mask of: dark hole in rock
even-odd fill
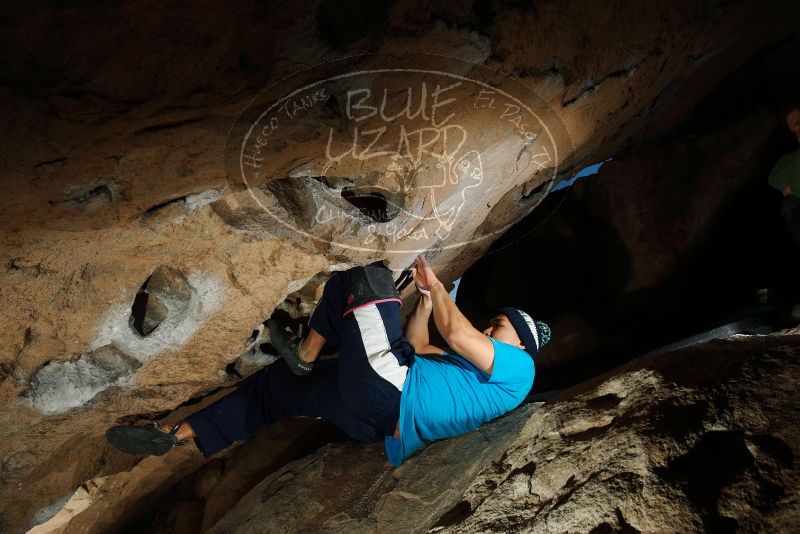
[[[587,403],[590,408],[597,410],[605,410],[613,408],[617,406],[623,399],[617,395],[612,393],[600,396],[590,400]]]
[[[702,436],[688,452],[670,461],[666,469],[657,469],[656,473],[665,479],[682,483],[687,496],[703,513],[703,520],[708,531],[723,532],[734,531],[737,525],[735,520],[720,515],[717,511],[717,502],[723,489],[741,479],[745,471],[755,464],[754,458],[747,448],[742,432],[737,431],[709,431]]]
[[[239,360],[237,360],[228,364],[225,368],[225,372],[231,379],[235,380],[239,380],[244,377],[236,370],[236,365]]]
[[[259,349],[263,352],[269,354],[275,354],[277,353],[277,349],[270,343],[262,343],[259,345]]]
[[[452,526],[460,523],[471,515],[472,509],[471,505],[467,500],[462,500],[441,516],[441,517],[434,527],[434,528]]]
[[[375,192],[364,193],[356,192],[349,188],[345,188],[341,194],[343,198],[358,209],[361,213],[377,222],[387,222],[391,219],[386,198],[383,194]]]
[[[148,294],[146,290],[141,290],[137,294],[131,309],[131,326],[142,336],[147,336],[155,330],[167,316],[167,308],[160,300]]]
[[[144,333],[144,326],[147,304],[150,296],[144,291],[139,290],[135,298],[131,310],[131,317],[132,321],[131,323],[135,330],[141,335],[147,335],[149,332]]]

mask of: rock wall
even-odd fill
[[[364,7],[354,3],[241,1],[188,6],[177,2],[94,2],[77,8],[57,1],[2,6],[0,45],[6,60],[0,70],[2,146],[0,283],[0,530],[16,533],[47,518],[84,481],[131,470],[136,461],[111,452],[101,436],[113,423],[159,417],[237,379],[236,365],[254,328],[279,307],[308,312],[328,272],[383,258],[398,270],[409,265],[414,254],[391,240],[398,227],[359,216],[369,209],[349,201],[345,190],[372,181],[387,190],[400,171],[345,164],[328,176],[307,152],[324,153],[323,139],[298,126],[270,150],[271,166],[250,190],[231,177],[224,147],[240,116],[266,83],[341,57],[375,53],[348,65],[353,68],[433,53],[461,60],[464,75],[477,74],[483,64],[499,87],[521,87],[561,132],[559,154],[539,169],[519,136],[461,107],[465,123],[480,134],[470,148],[485,155],[486,193],[469,197],[459,180],[445,188],[441,206],[458,205],[463,216],[448,232],[425,242],[444,281],[454,280],[487,248],[493,235],[532,210],[555,182],[586,164],[608,157],[635,134],[646,137],[667,133],[716,82],[759,50],[789,35],[794,3],[661,4],[616,2],[598,7],[587,2],[546,2],[533,8],[513,4],[393,2]],[[318,201],[348,212],[349,218],[313,227],[348,244],[377,223],[378,244],[366,251],[298,237],[264,214],[265,204],[299,222]],[[342,116],[342,101],[324,108],[323,118],[350,134],[357,125]],[[402,200],[405,213],[432,213],[419,191]],[[414,177],[430,188],[433,169]],[[640,131],[648,120],[661,126]]]

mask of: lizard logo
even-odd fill
[[[315,241],[329,250],[347,249],[359,251],[412,254],[437,248],[461,247],[480,239],[493,239],[536,205],[536,201],[524,203],[534,190],[541,199],[557,181],[559,151],[571,148],[566,131],[544,101],[491,69],[441,56],[408,57],[394,60],[367,54],[323,64],[301,72],[266,89],[248,107],[235,124],[226,143],[226,171],[232,192],[247,190],[253,202],[283,228],[264,227],[283,236]],[[491,209],[517,190],[522,208],[500,214],[509,223],[476,233]],[[252,211],[230,218],[255,225]]]

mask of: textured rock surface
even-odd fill
[[[388,236],[374,252],[340,250],[300,240],[291,242],[246,192],[231,186],[225,174],[224,145],[234,120],[264,84],[328,60],[372,51],[396,58],[429,51],[498,69],[498,77],[517,77],[553,110],[574,145],[554,161],[565,178],[583,165],[608,157],[636,134],[644,138],[663,134],[690,114],[694,104],[731,70],[790,31],[794,1],[769,3],[749,1],[710,5],[609,3],[598,22],[596,6],[580,2],[546,2],[534,8],[466,2],[399,2],[367,9],[351,5],[335,8],[328,2],[224,2],[187,7],[181,3],[96,2],[89,8],[75,8],[60,2],[2,6],[0,44],[5,58],[0,73],[3,178],[0,182],[0,301],[0,530],[17,533],[43,518],[85,481],[130,470],[135,461],[108,450],[101,435],[114,422],[160,417],[183,403],[232,382],[228,366],[236,363],[252,330],[289,297],[302,300],[297,310],[308,309],[326,272],[386,257],[394,267],[407,267],[413,254],[395,254]],[[488,198],[470,198],[453,235],[425,244],[441,246],[502,229],[532,209],[541,200],[543,176],[531,171],[506,179],[524,153],[496,123],[480,124],[486,132],[474,148],[484,151],[495,173]],[[300,172],[296,184],[339,191],[302,173],[307,162],[293,159],[324,144],[300,131],[275,152],[277,164],[257,197],[284,209],[301,199],[292,216],[303,217],[309,192],[275,183]],[[436,259],[443,280],[453,281],[489,244],[445,250]],[[134,307],[146,281],[161,268],[180,283],[170,298],[147,300],[141,322]],[[127,369],[107,369],[88,356],[110,345],[127,357]],[[331,229],[342,239],[359,235],[367,223],[333,223]],[[463,187],[451,187],[445,200],[461,198]],[[56,402],[78,384],[72,402]],[[389,173],[377,174],[376,183],[390,182]],[[355,165],[342,169],[345,179]]]
[[[401,532],[420,530],[421,526],[433,524],[457,502],[469,483],[486,467],[499,460],[537,406],[527,405],[514,412],[463,437],[434,444],[423,454],[395,470],[387,463],[381,443],[367,446],[351,443],[328,445],[316,453],[291,464],[269,476],[240,501],[237,506],[209,531],[215,533],[272,531],[279,532],[316,531],[342,532],[395,530]]]
[[[329,446],[272,474],[249,493],[211,532],[386,532],[499,532],[696,532],[701,531],[792,532],[800,517],[798,454],[800,450],[800,432],[795,423],[800,373],[800,335],[740,336],[636,361],[619,370],[566,391],[557,398],[533,411],[531,405],[465,436],[430,446],[394,472],[378,459],[380,447]]]

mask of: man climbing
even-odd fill
[[[420,297],[403,334],[401,327],[401,302],[389,270],[380,262],[331,274],[322,296],[309,321],[309,334],[301,340],[273,319],[268,320],[271,341],[284,358],[258,372],[233,392],[170,428],[166,425],[145,427],[115,426],[106,433],[110,443],[124,453],[161,455],[192,438],[205,458],[285,416],[317,416],[337,426],[354,439],[364,442],[383,442],[391,465],[397,466],[428,442],[460,435],[517,407],[533,386],[534,359],[550,337],[549,326],[512,307],[500,308],[483,333],[475,329],[459,310],[422,256],[416,259],[412,272]],[[443,350],[429,343],[428,323],[431,312],[437,328],[452,351]],[[325,343],[339,348],[339,359],[317,360]]]

